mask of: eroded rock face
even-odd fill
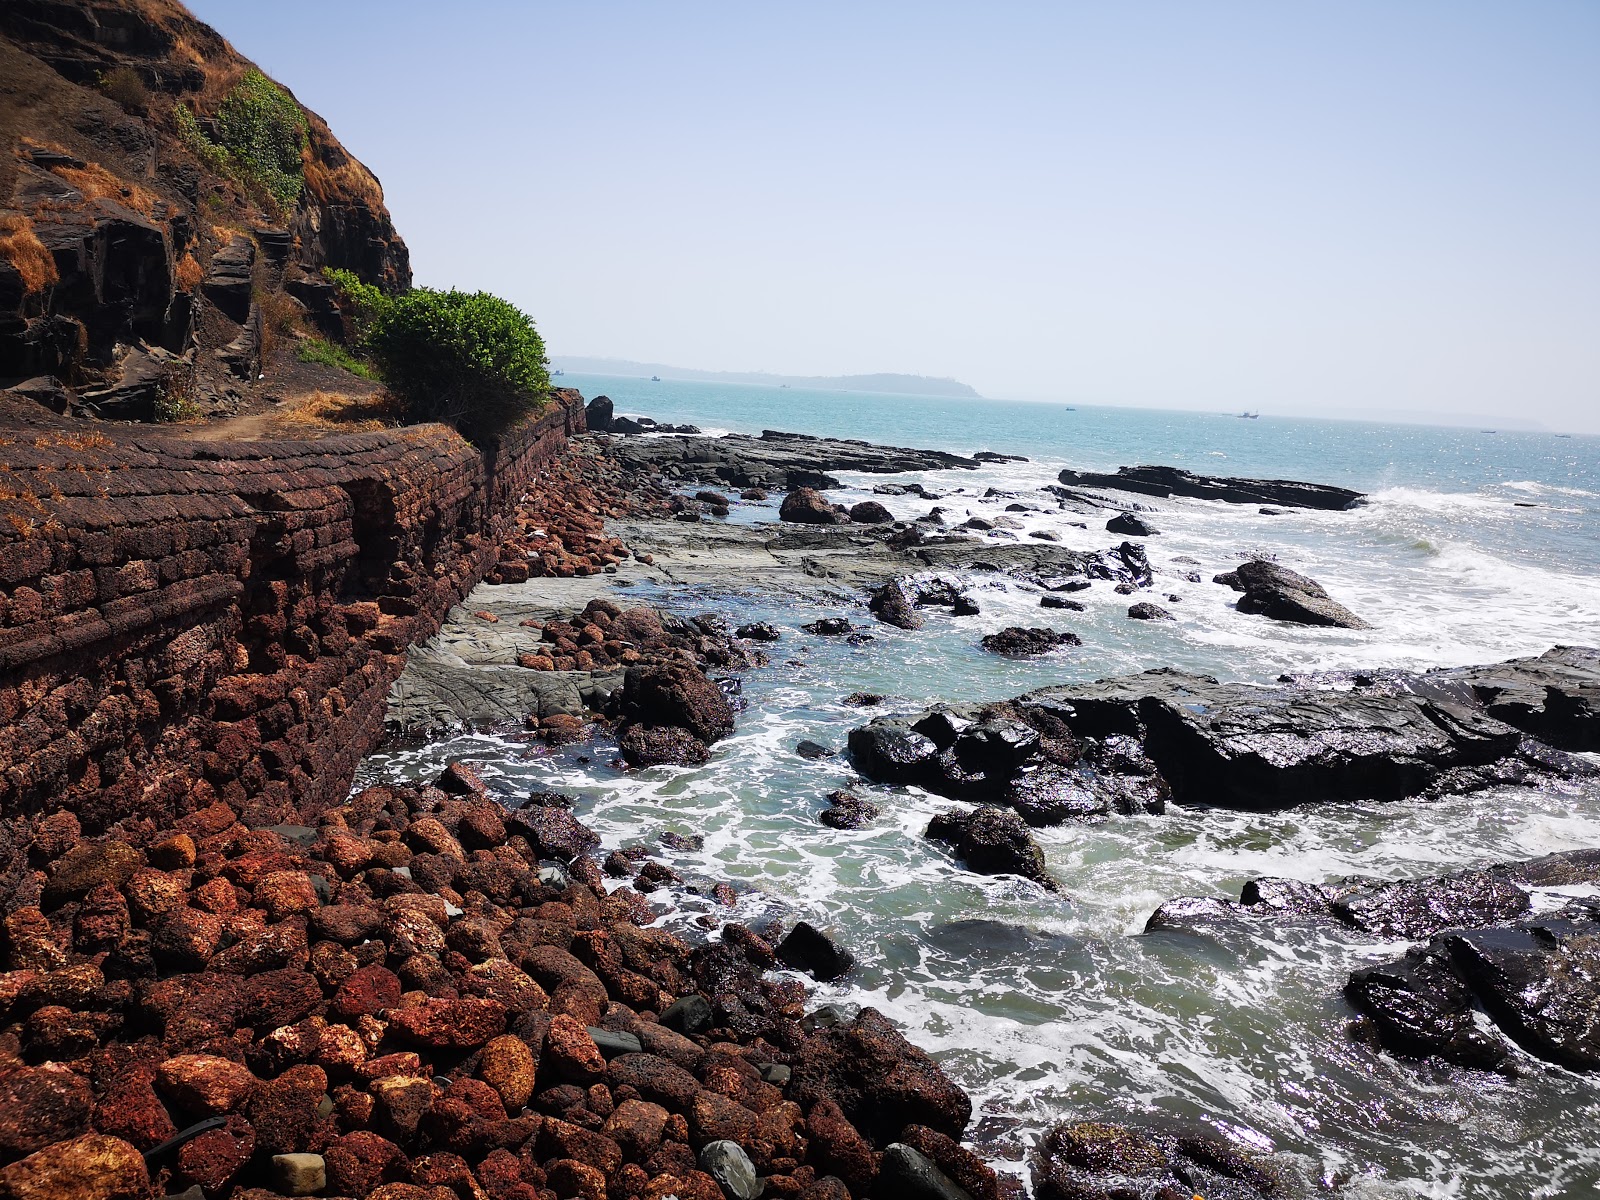
[[[1224,583],[1243,593],[1237,605],[1240,612],[1256,613],[1278,620],[1300,624],[1351,629],[1368,629],[1371,625],[1331,598],[1316,581],[1269,561],[1253,560],[1215,577],[1215,582]]]

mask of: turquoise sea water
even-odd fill
[[[1368,490],[1371,503],[1350,512],[1263,516],[1250,506],[1159,500],[1148,550],[1175,622],[1129,622],[1125,598],[1096,583],[1083,613],[1041,612],[1037,589],[988,575],[967,580],[984,611],[968,621],[934,615],[920,632],[873,626],[874,640],[858,648],[798,631],[821,614],[871,622],[858,595],[799,600],[732,587],[632,593],[678,611],[774,622],[784,633],[771,666],[747,673],[738,728],[703,768],[620,772],[602,746],[587,763],[511,732],[471,734],[369,760],[362,781],[432,773],[451,758],[470,758],[511,798],[534,787],[568,791],[608,845],[656,845],[661,830],[704,835],[703,850],[656,852],[684,874],[730,879],[749,887],[736,918],[805,917],[835,931],[861,961],[853,976],[817,989],[818,998],[876,1006],[906,1026],[975,1096],[975,1144],[996,1163],[1019,1172],[1036,1133],[1058,1118],[1208,1123],[1277,1153],[1291,1170],[1359,1197],[1556,1197],[1600,1194],[1600,1081],[1528,1059],[1520,1081],[1421,1070],[1351,1042],[1340,988],[1351,969],[1402,950],[1326,929],[1258,929],[1223,942],[1139,932],[1156,905],[1177,894],[1232,895],[1252,875],[1408,877],[1600,843],[1600,787],[1574,784],[1388,805],[1359,802],[1266,814],[1190,809],[1038,831],[1063,896],[963,871],[921,833],[945,802],[916,791],[866,786],[841,758],[807,761],[792,753],[801,738],[838,747],[867,714],[838,702],[856,689],[890,694],[889,710],[1009,696],[1032,687],[1168,665],[1261,682],[1287,670],[1478,663],[1600,638],[1600,440],[1538,434],[938,399],[567,376],[562,382],[612,397],[619,410],[718,431],[790,430],[968,452],[984,449],[1028,455],[1030,462],[910,476],[938,492],[953,521],[1024,502],[1015,536],[1047,527],[1073,548],[1104,549],[1120,540],[1095,520],[1060,511],[1041,490],[1062,466],[1104,470],[1139,462],[1171,463],[1208,474],[1289,477]],[[1301,628],[1239,614],[1211,574],[1259,553],[1311,574],[1375,627],[1364,632]],[[1083,646],[1030,662],[1003,661],[978,649],[978,636],[1010,624],[1048,624],[1079,633]],[[860,831],[831,831],[816,822],[826,792],[849,786],[883,805],[883,819]],[[840,501],[866,497],[880,477],[846,475]],[[878,496],[900,517],[926,512],[927,500]],[[774,520],[776,502],[736,508],[732,520]]]

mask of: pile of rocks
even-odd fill
[[[996,1176],[957,1142],[972,1113],[968,1097],[875,1011],[807,1013],[799,980],[764,977],[779,959],[770,941],[737,924],[697,947],[652,925],[659,913],[635,885],[608,891],[591,856],[600,840],[548,794],[508,813],[459,765],[430,787],[369,787],[307,827],[249,828],[220,800],[166,828],[129,820],[113,839],[86,841],[69,813],[36,822],[28,852],[36,866],[7,896],[0,996],[0,1194],[25,1200],[72,1196],[135,1200],[196,1187],[213,1200],[255,1200],[310,1193],[390,1200],[720,1199],[726,1195],[842,1200],[851,1196],[941,1194],[996,1200]],[[933,1180],[943,1192],[911,1191],[901,1180]]]
[[[516,508],[515,532],[501,544],[497,563],[486,578],[489,583],[519,583],[531,578],[586,576],[596,574],[625,560],[630,553],[624,543],[604,532],[606,518],[670,515],[671,494],[653,472],[626,470],[609,454],[605,445],[592,438],[572,442],[571,452],[547,466]]]
[[[737,671],[765,663],[765,656],[728,631],[725,624],[711,615],[686,620],[643,605],[625,610],[606,598],[595,598],[578,613],[541,620],[529,618],[521,626],[538,632],[540,644],[518,656],[519,665],[532,670],[591,670],[645,663],[673,663],[709,665]]]

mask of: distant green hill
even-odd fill
[[[982,398],[975,389],[954,379],[890,373],[818,377],[781,375],[761,372],[720,372],[689,369],[663,364],[599,357],[555,356],[552,366],[572,373],[667,379],[688,381],[779,386],[834,391],[857,391],[975,399]]]

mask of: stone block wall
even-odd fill
[[[545,415],[512,431],[495,451],[484,454],[441,426],[290,441],[211,442],[62,421],[40,425],[35,410],[0,427],[0,839],[26,846],[27,826],[48,813],[69,809],[89,834],[132,820],[166,825],[221,798],[256,826],[311,818],[324,805],[341,802],[359,761],[381,738],[385,699],[411,644],[434,634],[444,616],[493,566],[516,500],[584,422],[580,396],[567,390]]]

